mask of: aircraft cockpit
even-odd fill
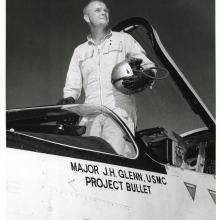
[[[20,145],[19,148],[26,148],[39,151],[45,151],[46,148],[50,149],[49,144],[58,144],[61,146],[81,149],[85,151],[91,151],[99,153],[109,154],[134,159],[137,155],[138,150],[132,134],[126,126],[122,126],[123,123],[119,117],[103,106],[88,105],[84,104],[76,105],[56,106],[46,107],[26,108],[21,111],[15,109],[7,112],[7,124],[6,124],[8,135],[7,145],[9,146]],[[107,139],[98,135],[90,135],[89,131],[90,127],[89,126],[88,117],[96,117],[100,115],[106,115],[120,130],[122,134],[122,139],[118,147],[114,141],[114,137],[111,139]],[[121,153],[116,150],[121,148],[125,149]],[[39,149],[39,144],[42,149]]]
[[[167,164],[185,169],[187,169],[198,172],[211,174],[215,174],[215,140],[212,133],[206,128],[203,128],[180,135],[179,135],[172,131],[165,129],[161,127],[156,127],[154,128],[146,129],[138,131],[137,134],[145,144],[145,152],[153,159],[163,164]]]
[[[168,53],[175,54],[175,49],[168,52],[164,45],[161,41],[158,34],[151,24],[142,18],[135,17],[122,22],[115,27],[115,30],[125,32],[131,34],[135,39],[144,49],[148,57],[159,67],[167,69],[169,73],[169,77],[164,80],[157,80],[152,90],[146,90],[136,95],[136,100],[138,112],[138,124],[138,129],[136,132],[136,138],[143,142],[143,148],[146,154],[154,160],[162,164],[168,164],[171,166],[177,167],[202,173],[215,174],[215,120],[211,113],[193,87],[196,87],[193,82],[195,81],[193,73],[182,73],[181,66],[177,65]]]

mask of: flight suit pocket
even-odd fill
[[[103,56],[105,57],[104,62],[104,64],[107,66],[105,67],[109,67],[113,68],[116,63],[120,62],[123,56],[123,46],[121,41],[116,41],[118,42],[109,42],[108,46],[107,44],[103,52]]]
[[[122,45],[122,41],[116,42],[111,42],[111,40],[107,46],[106,46],[104,51],[103,54],[110,54],[115,52],[117,53],[122,52],[122,47],[123,49]]]

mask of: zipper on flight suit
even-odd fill
[[[98,45],[97,47],[98,49],[99,59],[98,63],[99,61],[99,83],[100,95],[101,105],[103,105],[102,93],[102,89],[101,80],[102,80],[101,73],[101,45]]]

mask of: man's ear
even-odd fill
[[[91,22],[90,21],[89,16],[86,14],[84,14],[84,19],[86,22],[87,23]]]

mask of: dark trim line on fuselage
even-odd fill
[[[154,172],[165,174],[167,173],[164,165],[155,162],[140,149],[140,153],[136,159],[131,159],[114,155],[104,153],[100,152],[90,151],[83,149],[76,148],[72,147],[63,146],[57,142],[57,144],[44,141],[25,136],[10,132],[7,132],[7,136],[6,143],[8,148],[15,148],[13,149],[32,151],[38,153],[44,153],[52,155],[62,156],[67,157],[87,160],[122,166],[130,168],[140,169],[142,170]]]

